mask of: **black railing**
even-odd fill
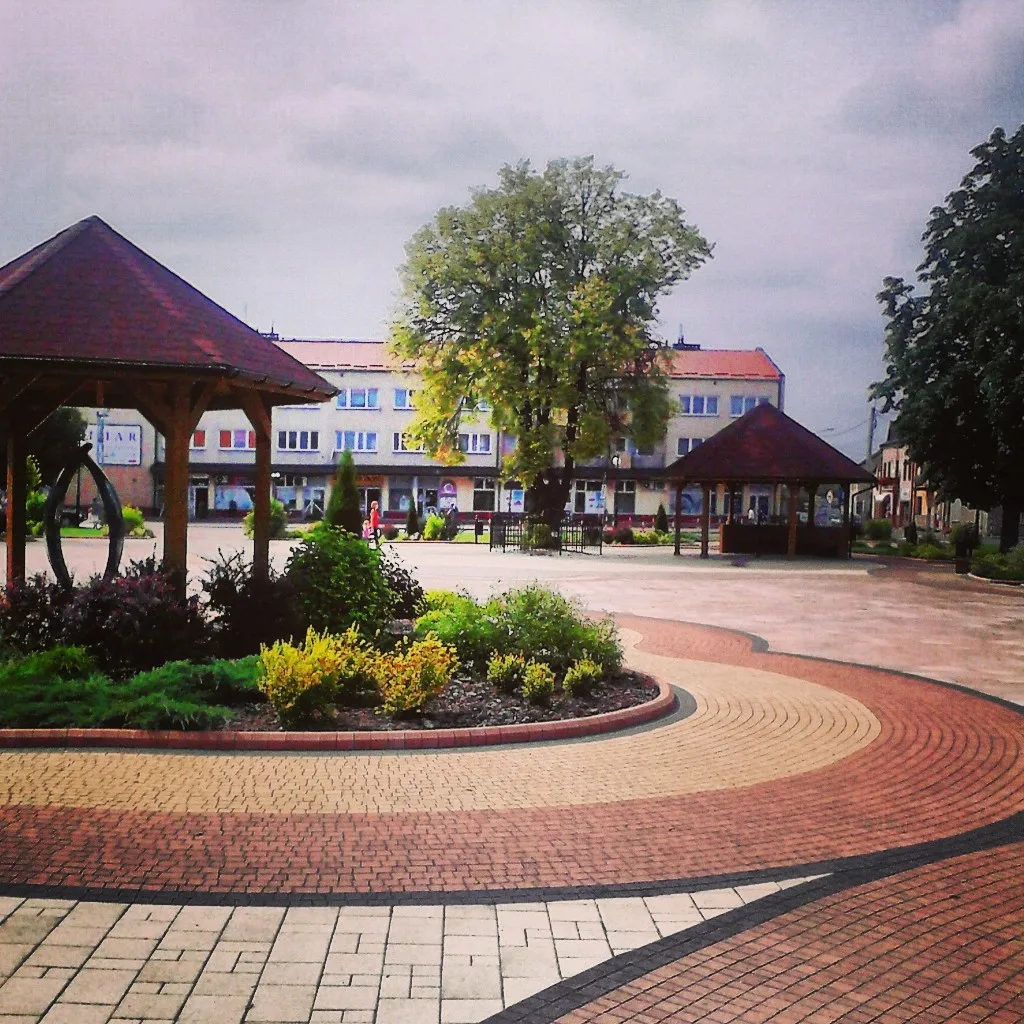
[[[494,513],[490,522],[490,549],[530,552],[549,551],[583,553],[593,552],[601,553],[603,541],[603,517],[599,515],[582,515],[566,516],[553,529],[549,524],[521,513]]]

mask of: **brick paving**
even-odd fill
[[[696,941],[694,950],[561,1014],[548,1011],[569,995],[564,988],[498,1016],[495,1021],[552,1021],[562,1024],[657,1024],[664,1021],[763,1024],[892,1022],[1017,1024],[1024,1019],[1024,886],[1024,844],[1019,843],[945,860],[828,895],[718,941]]]
[[[620,625],[638,635],[631,662],[685,687],[694,697],[694,714],[623,735],[507,749],[351,754],[211,754],[9,750],[0,756],[0,913],[11,915],[0,931],[0,1024],[118,1019],[296,1021],[478,1020],[493,1010],[497,1021],[731,1021],[1021,1020],[1024,914],[1020,884],[1024,831],[1024,717],[1016,707],[954,688],[885,671],[764,651],[744,635],[664,620],[622,617]],[[722,913],[681,933],[637,928],[650,942],[616,945],[602,916],[609,959],[561,980],[502,1009],[488,996],[445,1016],[442,980],[409,961],[403,1007],[316,1007],[319,981],[293,980],[327,962],[322,917],[430,917],[424,906],[441,907],[441,922],[473,917],[452,907],[573,901],[641,900],[652,920],[651,902],[689,891],[762,884],[781,877],[819,873],[829,876]],[[289,920],[303,921],[285,985],[241,949],[230,972],[258,977],[227,982],[218,1005],[196,983],[216,944],[175,946],[181,966],[152,965],[165,934],[220,932],[233,919]],[[453,990],[492,969],[488,942],[453,945]],[[79,953],[60,951],[54,964],[27,960],[70,915]],[[141,901],[151,907],[132,935],[113,935],[113,909]],[[563,942],[591,942],[578,930]]]

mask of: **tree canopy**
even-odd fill
[[[501,168],[497,188],[477,190],[468,206],[444,208],[410,240],[401,273],[404,299],[391,336],[399,356],[415,361],[424,381],[411,431],[434,457],[451,464],[464,460],[457,441],[460,422],[485,410],[493,426],[517,439],[503,466],[503,476],[526,482],[528,507],[553,518],[560,514],[568,498],[575,462],[607,454],[613,434],[627,431],[641,447],[660,441],[670,410],[666,380],[656,355],[660,344],[654,332],[658,298],[711,256],[711,246],[685,218],[679,203],[658,193],[637,196],[620,189],[625,173],[587,159],[552,161],[541,174],[525,162]]]
[[[1024,148],[1024,124],[1009,139],[1000,127],[971,152],[977,163],[943,205],[932,210],[924,236],[925,256],[917,270],[921,293],[901,278],[887,277],[878,298],[884,307],[886,378],[872,385],[872,395],[898,412],[896,426],[913,459],[925,468],[929,482],[948,498],[959,498],[981,507],[1003,506],[1002,549],[1018,543],[1020,514],[1024,508]]]

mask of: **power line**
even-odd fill
[[[838,430],[834,427],[827,427],[817,432],[823,434],[830,434],[835,437],[839,437],[861,428],[868,423],[868,419],[866,418],[849,427],[842,430]]]

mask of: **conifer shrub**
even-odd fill
[[[359,536],[362,530],[363,513],[357,484],[355,467],[351,451],[343,450],[339,456],[335,477],[326,508],[323,521],[334,527]]]

